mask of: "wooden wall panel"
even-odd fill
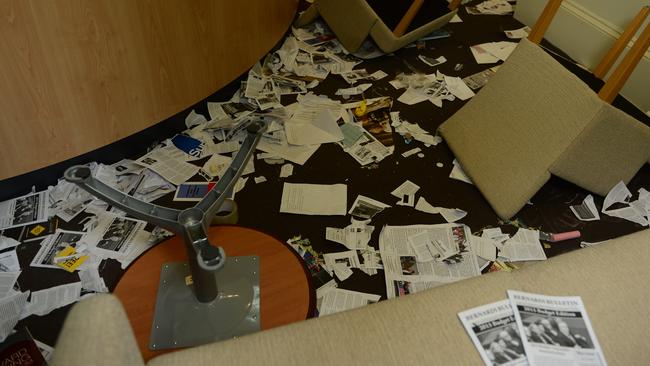
[[[244,72],[269,50],[278,41],[290,25],[296,10],[298,0],[55,0],[0,0],[0,133],[1,139],[0,180],[56,163],[103,146],[155,124],[210,95]]]

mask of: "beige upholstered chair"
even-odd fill
[[[367,38],[371,37],[383,52],[390,53],[446,25],[456,13],[455,8],[448,13],[416,29],[404,34],[424,0],[415,0],[395,29],[391,31],[365,0],[316,0],[296,21],[293,25],[300,27],[309,24],[321,16],[346,49],[350,52],[356,52]],[[458,2],[454,2],[450,7],[456,7]]]
[[[527,39],[522,40],[513,53],[479,93],[440,127],[440,132],[468,174],[499,216],[505,219],[513,217],[553,174],[595,193],[604,195],[621,180],[627,183],[646,162],[650,161],[650,128],[609,104],[624,83],[620,79],[628,76],[635,63],[630,59],[643,54],[648,47],[650,32],[649,25],[598,95],[535,44]],[[529,37],[538,42],[541,38],[540,32],[534,29]],[[560,1],[552,0],[549,5],[559,5]]]

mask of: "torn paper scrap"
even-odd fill
[[[484,64],[495,63],[499,61],[500,59],[489,52],[480,45],[475,45],[470,47],[470,50],[475,59],[478,64]]]
[[[424,55],[419,55],[418,57],[421,61],[429,66],[433,67],[437,66],[446,62],[447,60],[444,56],[440,56],[440,57],[434,59],[426,56]]]
[[[366,90],[372,86],[372,84],[366,83],[364,84],[360,84],[360,85],[348,88],[342,88],[337,90],[335,94],[340,96],[347,97],[361,94],[366,91]]]
[[[495,261],[497,253],[497,242],[491,239],[472,235],[470,237],[470,249],[473,253],[486,260],[491,261]]]
[[[417,147],[412,149],[411,149],[402,153],[401,155],[404,157],[409,157],[416,154],[420,153],[422,151],[421,148]]]
[[[362,195],[358,195],[348,213],[354,217],[365,219],[371,219],[377,214],[387,208],[391,206],[378,201],[368,197]]]
[[[335,288],[326,293],[323,298],[323,300],[319,309],[319,315],[322,316],[331,314],[364,306],[370,304],[378,302],[381,296],[379,295],[370,294],[347,290]]]
[[[600,218],[598,211],[595,205],[593,196],[590,193],[583,201],[580,205],[574,205],[570,206],[570,209],[579,220],[584,221],[592,221],[599,220]]]
[[[347,186],[343,184],[326,185],[314,184],[302,184],[284,183],[280,209],[280,212],[287,213],[314,215],[345,215],[347,208]]]
[[[528,25],[518,29],[512,30],[508,30],[504,31],[504,32],[508,38],[513,39],[520,39],[528,37],[529,33],[530,33],[531,29]]]
[[[293,174],[293,165],[289,163],[285,164],[281,167],[280,176],[280,178],[284,178],[289,177]]]
[[[452,171],[450,173],[449,177],[453,179],[459,180],[469,184],[473,185],[473,181],[469,178],[462,168],[462,167],[459,162],[455,159],[454,158]]]
[[[457,221],[461,219],[467,215],[466,211],[456,208],[451,208],[437,207],[432,205],[423,197],[419,197],[415,209],[424,212],[434,214],[441,214],[446,221],[450,223]]]
[[[445,75],[444,79],[447,85],[448,90],[455,96],[463,101],[468,99],[474,96],[475,94],[463,81],[460,77],[451,77]]]
[[[196,174],[199,170],[199,167],[183,161],[172,158],[159,149],[156,149],[137,160],[137,163],[150,169],[161,176],[165,179],[173,184],[178,185],[186,181]]]

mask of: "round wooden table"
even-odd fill
[[[212,244],[222,246],[229,257],[255,255],[260,257],[260,317],[262,330],[303,320],[312,316],[315,305],[315,293],[310,284],[308,273],[302,261],[290,247],[267,234],[248,228],[236,226],[209,227],[208,235]],[[160,274],[163,263],[186,261],[186,252],[182,237],[174,236],[152,248],[135,261],[127,270],[115,288],[114,293],[121,300],[133,328],[141,352],[145,361],[158,355],[176,350],[172,349],[153,351],[148,348],[149,338],[153,319]]]

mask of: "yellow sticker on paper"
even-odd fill
[[[76,254],[76,250],[71,246],[68,246],[55,255],[54,260],[56,265],[64,269],[69,272],[73,272],[84,262],[89,258],[86,255],[78,257],[74,256]],[[59,261],[57,261],[57,258],[62,258],[64,257],[70,257]]]
[[[59,262],[56,264],[69,272],[73,272],[84,262],[88,259],[88,255],[83,255],[85,256],[77,257],[72,257],[61,262]]]
[[[32,235],[37,236],[43,232],[43,231],[47,229],[41,225],[38,225],[34,227],[30,232]]]

